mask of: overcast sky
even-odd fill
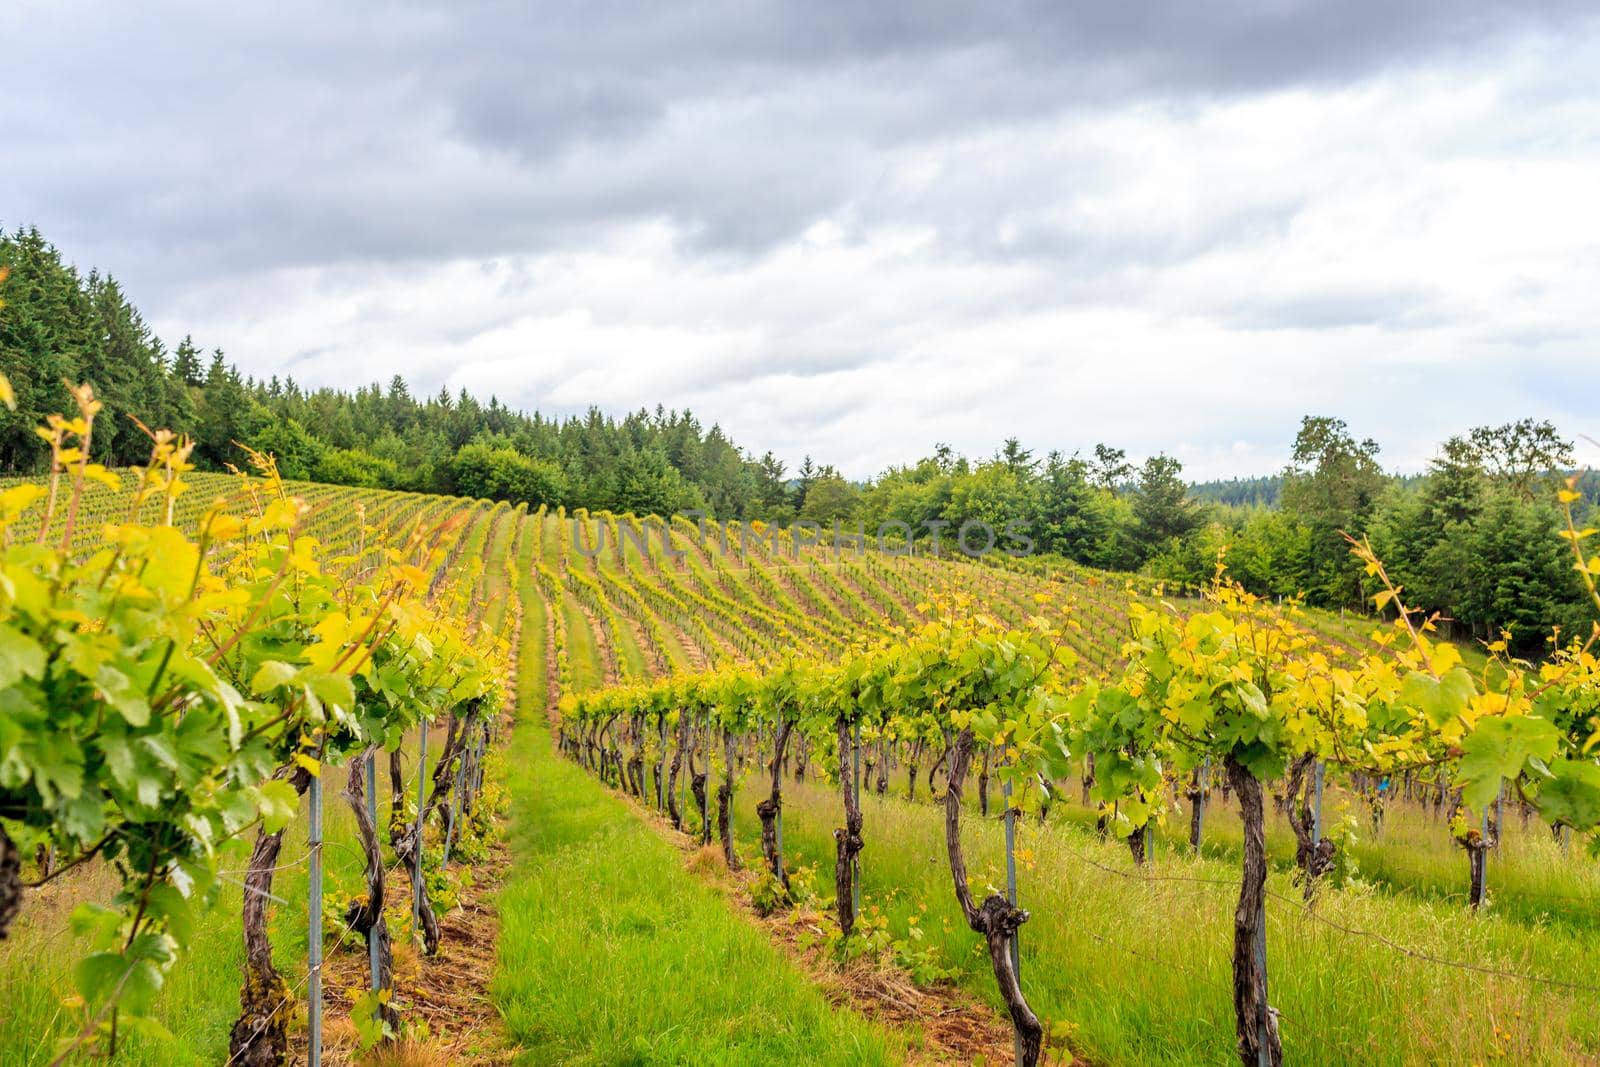
[[[1010,435],[1036,450],[1089,450],[1096,441],[1178,456],[1194,479],[1279,469],[1303,413],[1339,415],[1383,444],[1386,466],[1417,470],[1451,432],[1529,415],[1554,419],[1567,433],[1600,435],[1600,26],[1595,4],[1369,0],[1130,3],[739,2],[363,4],[4,3],[0,6],[0,225],[37,224],[76,264],[114,273],[169,343],[189,332],[254,374],[349,388],[401,372],[419,392],[461,389],[552,413],[685,405],[750,449],[832,462],[854,477],[928,453],[936,440],[984,456]]]

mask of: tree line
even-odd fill
[[[1554,625],[1571,634],[1587,630],[1586,601],[1561,539],[1562,517],[1556,506],[1557,478],[1573,464],[1572,445],[1549,423],[1529,419],[1474,430],[1445,442],[1423,476],[1398,476],[1381,469],[1377,442],[1355,439],[1342,419],[1308,415],[1302,422],[1288,467],[1270,481],[1274,503],[1229,504],[1203,499],[1183,479],[1179,461],[1159,454],[1134,467],[1123,450],[1100,444],[1090,456],[1052,452],[1040,461],[1012,438],[990,459],[971,461],[942,446],[917,463],[892,468],[865,486],[851,485],[829,470],[805,486],[798,517],[824,522],[905,522],[927,542],[934,527],[955,531],[966,521],[982,521],[999,530],[1015,519],[1026,524],[1036,552],[1107,570],[1138,571],[1187,585],[1205,584],[1223,561],[1232,577],[1256,595],[1300,597],[1315,606],[1362,609],[1376,590],[1345,536],[1367,536],[1414,607],[1442,616],[1442,627],[1488,639],[1510,631],[1513,648],[1525,653],[1541,652]],[[1591,471],[1578,478],[1586,511],[1600,494],[1600,482]]]
[[[691,411],[641,410],[617,419],[592,408],[581,417],[554,418],[512,410],[492,396],[486,404],[464,391],[416,398],[401,376],[350,391],[303,388],[290,377],[245,378],[219,348],[206,352],[188,336],[169,351],[113,278],[95,271],[82,276],[35,228],[0,234],[0,269],[8,269],[0,327],[0,370],[15,386],[17,409],[0,413],[0,471],[35,474],[43,463],[34,430],[50,414],[70,407],[67,382],[91,382],[106,411],[93,441],[94,459],[116,467],[144,461],[151,445],[139,424],[188,434],[198,443],[193,459],[204,470],[246,465],[246,447],[276,454],[283,477],[350,485],[646,513],[700,508],[727,518],[755,517],[789,500],[783,465],[769,454],[758,458],[741,450],[716,424],[706,428]]]
[[[582,416],[554,419],[460,393],[416,397],[401,376],[352,390],[303,388],[292,379],[243,377],[218,348],[206,353],[187,336],[170,352],[111,277],[93,271],[81,276],[35,228],[0,234],[6,313],[0,317],[0,370],[14,385],[18,410],[0,413],[0,470],[32,474],[40,463],[33,427],[71,402],[65,382],[90,381],[106,409],[93,443],[96,460],[113,466],[142,461],[150,445],[140,425],[167,427],[195,438],[197,465],[218,470],[245,465],[245,447],[274,454],[285,478],[642,514],[701,510],[720,519],[906,524],[923,539],[975,519],[1001,530],[1024,523],[1034,550],[1088,565],[1199,584],[1210,578],[1220,556],[1244,587],[1261,595],[1300,596],[1320,606],[1361,608],[1372,591],[1343,534],[1367,535],[1418,607],[1438,612],[1463,631],[1488,637],[1509,629],[1519,650],[1537,651],[1552,624],[1582,625],[1578,585],[1551,532],[1560,525],[1549,474],[1571,466],[1571,447],[1550,424],[1529,420],[1476,429],[1445,443],[1423,476],[1398,476],[1382,471],[1377,442],[1356,440],[1338,418],[1306,417],[1287,469],[1272,476],[1190,486],[1175,458],[1158,454],[1135,466],[1123,450],[1100,443],[1087,455],[1052,452],[1040,459],[1012,438],[990,459],[970,460],[941,445],[929,456],[858,484],[807,457],[792,476],[771,452],[756,457],[689,411],[641,410],[616,419],[592,408]],[[1586,501],[1596,498],[1597,480],[1585,474]]]

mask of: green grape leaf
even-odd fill
[[[1560,733],[1552,723],[1542,718],[1531,716],[1499,716],[1481,720],[1462,743],[1463,754],[1457,776],[1463,784],[1463,800],[1470,807],[1481,811],[1499,792],[1502,779],[1514,779],[1520,776],[1529,759],[1548,761],[1554,757],[1560,744]]]
[[[1541,786],[1537,798],[1537,804],[1543,818],[1552,824],[1561,823],[1582,831],[1600,826],[1600,766],[1590,761],[1562,759],[1550,763],[1552,779]]]
[[[25,677],[37,680],[42,678],[46,661],[45,651],[38,642],[10,625],[0,623],[0,688],[9,688]]]
[[[257,695],[266,695],[276,688],[293,683],[299,674],[299,669],[290,664],[277,660],[268,660],[263,662],[252,677],[250,685],[251,691]]]
[[[257,806],[261,814],[263,829],[268,834],[276,833],[293,820],[299,809],[299,797],[292,785],[281,779],[272,779],[257,786]]]

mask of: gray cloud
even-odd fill
[[[1313,290],[1289,297],[1241,301],[1225,311],[1221,317],[1228,324],[1244,329],[1261,330],[1301,329],[1320,330],[1368,326],[1396,329],[1417,329],[1440,324],[1441,318],[1435,304],[1435,295],[1425,287],[1404,285],[1393,287],[1362,287]]]
[[[1341,377],[1380,334],[1393,346],[1396,388],[1421,390],[1426,368],[1450,359],[1485,367],[1537,352],[1541,374],[1567,374],[1566,354],[1600,339],[1587,285],[1600,271],[1581,227],[1600,156],[1600,23],[1592,2],[1269,0],[1232,4],[987,3],[576,3],[125,5],[85,1],[0,8],[0,36],[12,42],[0,91],[0,224],[36,223],[78,263],[111,270],[161,326],[223,346],[259,374],[290,368],[302,381],[345,385],[403,370],[424,390],[464,383],[531,406],[691,404],[753,445],[836,455],[862,473],[944,438],[978,453],[1013,431],[1067,451],[1101,438],[1185,450],[1197,466],[1274,466],[1291,409],[1324,399],[1365,402]],[[1557,415],[1571,394],[1499,390]],[[1088,396],[1098,404],[1068,433],[1059,410]],[[1458,393],[1462,417],[1495,404]],[[1252,369],[1190,371],[1183,359]],[[1445,417],[1399,430],[1423,439]]]
[[[1314,3],[1196,4],[906,3],[736,4],[473,3],[435,7],[380,5],[25,5],[0,18],[0,31],[30,47],[12,50],[0,114],[8,148],[0,199],[8,219],[42,222],[69,244],[116,259],[121,272],[177,287],[190,277],[287,265],[504,254],[580,243],[618,220],[669,218],[696,249],[759,252],[847,206],[866,224],[884,217],[938,218],[954,243],[1001,257],[1053,242],[1049,226],[997,243],[983,223],[997,212],[960,188],[910,204],[870,197],[871,182],[907,148],[995,128],[1158,98],[1185,100],[1329,83],[1457,56],[1529,33],[1565,31],[1594,9],[1582,3]]]

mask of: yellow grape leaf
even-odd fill
[[[430,581],[428,574],[416,566],[408,564],[397,566],[396,571],[403,580],[419,588],[426,587]]]
[[[11,384],[4,374],[0,374],[0,403],[4,403],[7,408],[14,411],[16,407],[15,393]],[[0,307],[4,306],[3,302],[0,302]]]
[[[114,492],[121,490],[121,480],[118,475],[99,464],[89,464],[83,469],[84,476],[106,487]]]
[[[314,777],[320,777],[320,761],[303,753],[297,753],[294,756],[294,762],[305,770]]]
[[[244,524],[239,518],[233,515],[224,513],[214,513],[212,518],[206,530],[206,535],[212,540],[222,541],[237,538],[243,532]]]
[[[312,631],[320,641],[333,644],[342,644],[355,625],[350,618],[341,612],[331,612],[314,627]]]
[[[7,515],[13,515],[21,513],[46,495],[46,491],[42,486],[31,483],[25,483],[0,492],[0,511]]]
[[[148,529],[147,561],[141,576],[145,585],[175,599],[187,596],[195,577],[199,561],[199,549],[176,527],[165,526]]]

